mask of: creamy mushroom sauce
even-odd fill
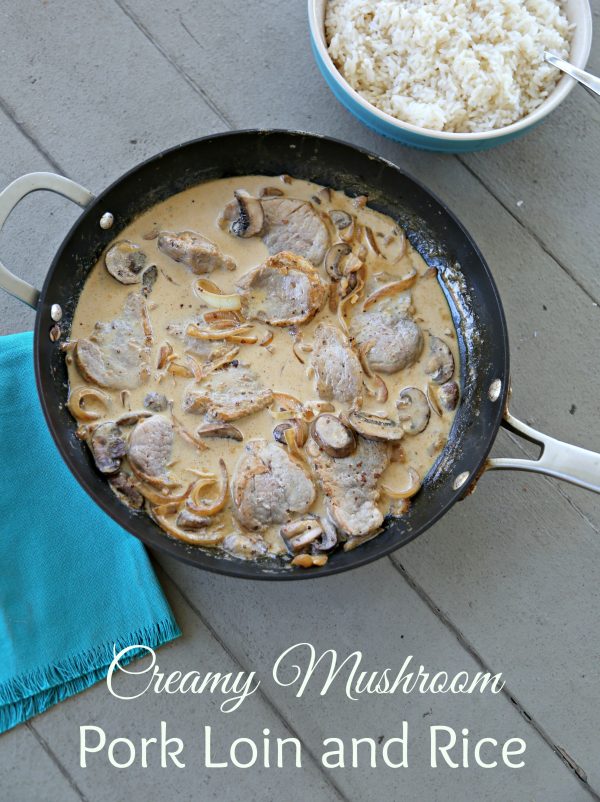
[[[387,259],[375,254],[364,233],[352,243],[353,252],[364,260],[368,277],[382,270],[400,279],[416,271],[417,277],[409,290],[415,320],[423,330],[424,346],[418,362],[393,374],[379,374],[387,385],[388,399],[385,403],[364,391],[361,409],[398,421],[396,402],[402,388],[413,387],[426,391],[430,380],[425,372],[431,334],[440,337],[449,347],[456,363],[453,379],[458,381],[460,370],[456,335],[448,305],[435,273],[405,239],[394,221],[338,191],[324,192],[321,186],[287,177],[246,176],[211,181],[177,194],[146,211],[119,233],[118,240],[128,240],[140,246],[148,258],[147,264],[158,266],[158,277],[146,302],[152,329],[150,378],[131,391],[102,390],[110,399],[108,409],[88,398],[83,408],[100,416],[91,423],[79,422],[79,435],[88,441],[93,428],[103,421],[114,421],[129,411],[144,410],[144,399],[151,390],[166,395],[170,407],[159,413],[171,421],[172,413],[191,435],[205,422],[204,417],[182,412],[182,396],[196,380],[157,369],[160,346],[169,342],[180,365],[189,366],[182,341],[170,336],[166,326],[201,321],[203,312],[211,311],[200,299],[196,287],[199,278],[208,278],[225,293],[233,293],[242,274],[266,261],[268,250],[260,237],[239,238],[218,218],[237,190],[243,190],[257,198],[265,187],[275,187],[288,197],[309,200],[322,216],[331,210],[345,210],[373,232],[375,240]],[[302,364],[292,350],[294,339],[289,329],[254,321],[252,332],[262,341],[269,330],[273,335],[269,345],[239,344],[238,363],[250,366],[265,386],[275,392],[291,394],[304,403],[319,402],[315,378],[310,369],[310,351],[295,349],[306,364]],[[201,450],[176,433],[169,473],[179,492],[195,479],[190,469],[219,473],[219,458],[225,461],[230,479],[247,442],[259,437],[273,443],[273,427],[290,416],[277,414],[274,406],[231,422],[243,433],[244,442],[220,438],[204,439],[206,450]],[[120,315],[128,294],[141,291],[141,284],[123,285],[107,272],[103,256],[89,273],[77,305],[66,355],[71,395],[85,383],[73,359],[73,342],[92,333],[97,321],[110,321]],[[423,479],[437,458],[447,440],[456,411],[432,410],[427,428],[418,435],[402,437],[401,447],[381,477],[380,485],[401,489],[411,485],[411,468]],[[201,277],[157,248],[157,232],[164,230],[172,232],[193,231],[205,236],[238,264],[233,272],[221,267]],[[215,516],[210,539],[206,533],[183,532],[188,543],[215,546],[230,533],[248,534],[270,556],[289,556],[277,523],[258,533],[245,533],[233,514],[230,494],[225,509]],[[325,321],[339,327],[337,316],[327,301],[311,321],[298,327],[303,345],[310,347],[315,326]],[[377,505],[383,514],[404,514],[410,502],[391,498],[382,491]],[[316,482],[317,496],[309,512],[325,516],[325,499]],[[230,550],[235,557],[256,558],[258,551],[245,548],[242,542],[241,548]],[[366,296],[364,289],[355,305],[347,304],[349,321],[362,306]],[[339,241],[339,232],[329,223],[331,243]],[[334,402],[335,413],[348,412],[348,405]],[[317,270],[328,286],[330,280],[322,263]],[[168,515],[166,519],[172,534],[176,515]],[[206,496],[216,495],[217,485],[206,488]],[[125,457],[121,470],[129,474],[130,468]],[[123,430],[127,438],[134,427],[124,425]],[[375,390],[374,380],[365,377],[368,386]],[[146,501],[146,510],[152,515],[151,503]],[[435,395],[440,385],[430,385]]]

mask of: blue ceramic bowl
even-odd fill
[[[337,70],[327,50],[324,27],[325,11],[327,0],[308,0],[308,10],[312,47],[317,64],[332,92],[343,105],[363,123],[380,134],[409,146],[432,151],[454,153],[483,150],[509,141],[531,130],[565,99],[576,83],[570,76],[564,75],[548,98],[530,114],[510,125],[491,131],[479,133],[456,133],[435,131],[403,122],[373,106],[351,87]],[[568,19],[576,25],[570,58],[571,63],[584,69],[590,53],[592,37],[592,16],[588,0],[566,0],[565,9]]]

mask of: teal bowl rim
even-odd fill
[[[351,87],[336,68],[327,50],[323,25],[319,17],[318,9],[328,0],[308,0],[308,16],[312,48],[318,65],[328,85],[338,100],[365,125],[385,136],[429,150],[462,151],[481,149],[505,142],[533,128],[557,107],[570,93],[577,82],[565,73],[553,91],[534,111],[512,124],[490,131],[474,133],[459,133],[439,131],[419,127],[399,120],[373,106]],[[582,17],[578,19],[574,45],[574,52],[570,57],[571,63],[580,68],[585,68],[591,50],[592,40],[592,14],[588,0],[577,0]]]

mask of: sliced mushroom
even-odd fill
[[[329,217],[336,228],[341,231],[347,228],[352,224],[353,220],[352,216],[349,213],[342,210],[331,210],[329,213]]]
[[[429,343],[429,358],[426,364],[425,370],[426,374],[430,376],[432,381],[437,384],[443,384],[452,378],[455,366],[453,357],[449,347],[443,340],[430,334]]]
[[[183,509],[178,515],[176,522],[176,526],[182,529],[193,531],[206,528],[212,525],[213,519],[207,516],[196,515],[187,509]]]
[[[455,410],[457,406],[459,397],[459,389],[458,385],[455,381],[445,382],[439,389],[438,394],[438,400],[442,408],[446,411],[450,412]]]
[[[404,429],[396,422],[388,418],[383,417],[357,410],[353,410],[348,417],[348,423],[357,433],[368,439],[380,441],[397,441],[403,438]]]
[[[402,390],[399,395],[396,406],[397,406],[399,419],[403,429],[407,435],[415,435],[423,431],[428,425],[430,418],[430,410],[428,401],[426,395],[419,389],[415,387],[409,387]]]
[[[326,413],[318,416],[313,422],[311,428],[312,435],[314,439],[324,451],[332,457],[339,458],[347,457],[355,451],[357,445],[356,438],[352,430],[345,425],[339,418],[332,414]]]
[[[124,504],[132,509],[140,510],[144,504],[144,497],[137,488],[136,483],[130,475],[123,472],[120,472],[108,480],[113,491]]]
[[[346,242],[337,242],[328,249],[325,258],[325,267],[328,274],[335,282],[342,278],[342,271],[340,270],[340,266],[342,259],[351,253],[351,248]]]
[[[197,433],[200,437],[217,438],[223,438],[232,439],[240,442],[244,439],[243,434],[238,428],[228,423],[216,423],[214,424],[207,424],[198,428]]]
[[[274,439],[284,445],[288,445],[288,437],[285,432],[290,429],[294,429],[294,438],[295,444],[298,448],[302,448],[305,444],[308,437],[308,424],[302,419],[298,418],[294,418],[279,424],[274,428],[273,433]]]
[[[158,412],[163,411],[167,408],[168,402],[166,396],[157,392],[149,392],[144,399],[144,407],[153,412]]]
[[[142,294],[146,297],[151,293],[155,283],[158,277],[158,269],[156,265],[151,265],[143,272],[142,279]]]
[[[307,516],[306,518],[295,520],[288,523],[281,527],[280,533],[289,552],[293,555],[297,554],[309,548],[312,543],[323,535],[323,529],[317,517]]]
[[[131,411],[120,416],[116,421],[117,426],[131,426],[136,424],[141,419],[150,417],[153,414],[149,411],[143,410],[138,410],[134,411]]]
[[[257,559],[267,554],[268,548],[267,543],[257,534],[243,534],[239,532],[234,532],[225,537],[221,545],[224,550],[236,557],[247,559]]]
[[[95,427],[90,437],[90,447],[97,469],[104,474],[114,474],[120,470],[122,459],[127,454],[127,447],[121,430],[114,421],[107,421]]]
[[[237,215],[232,221],[230,227],[231,232],[236,236],[243,238],[247,238],[259,234],[263,227],[264,223],[264,215],[262,205],[259,199],[253,197],[243,192],[235,190],[234,195],[238,205]]]
[[[145,254],[139,246],[127,240],[123,240],[114,244],[107,252],[105,256],[105,265],[109,273],[118,281],[123,284],[128,285],[141,282],[141,271],[145,268],[147,258]]]
[[[309,514],[306,517],[289,522],[282,527],[280,532],[286,546],[292,556],[302,553],[306,553],[309,549],[314,555],[332,550],[338,544],[338,537],[336,529],[328,519]]]

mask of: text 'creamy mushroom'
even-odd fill
[[[236,263],[232,258],[222,253],[220,249],[211,241],[205,237],[193,231],[185,231],[177,233],[163,231],[158,235],[157,245],[160,250],[175,261],[180,262],[191,268],[194,273],[199,274],[209,273],[218,268],[224,268],[228,270],[236,270]]]
[[[283,523],[289,520],[294,513],[305,513],[316,498],[315,488],[306,469],[291,457],[282,446],[259,439],[248,443],[244,453],[236,466],[232,482],[232,496],[234,504],[234,513],[241,525],[250,530],[261,530],[271,524]]]
[[[147,260],[146,254],[141,250],[140,246],[127,240],[123,240],[112,245],[106,253],[105,258],[105,265],[108,272],[118,281],[123,284],[135,284],[141,282],[141,272],[145,268]]]
[[[246,317],[279,326],[300,325],[310,320],[323,305],[327,290],[325,285],[310,262],[294,253],[282,252],[268,258],[263,264],[249,271],[237,285],[242,296]]]

